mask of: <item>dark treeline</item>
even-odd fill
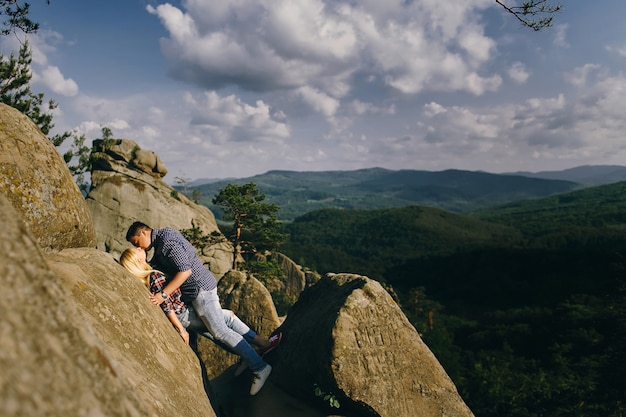
[[[492,209],[468,216],[457,215],[433,208],[415,207],[369,211],[325,210],[310,213],[285,226],[292,238],[281,250],[293,259],[320,272],[350,272],[362,274],[393,287],[403,310],[451,376],[464,399],[478,417],[574,416],[621,417],[626,411],[626,242],[620,209],[626,200],[623,183],[572,194]]]

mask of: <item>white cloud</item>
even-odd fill
[[[493,107],[476,108],[457,106],[446,107],[434,102],[425,106],[419,124],[421,134],[410,139],[414,148],[398,146],[403,140],[395,139],[397,152],[409,152],[415,155],[445,154],[449,156],[448,163],[453,166],[475,165],[488,152],[490,161],[481,163],[495,171],[499,163],[502,167],[501,171],[510,171],[522,161],[541,160],[543,165],[558,161],[572,166],[593,160],[603,164],[613,160],[618,160],[626,155],[626,145],[623,140],[623,133],[626,129],[626,121],[623,117],[623,110],[626,106],[626,76],[603,77],[598,82],[589,85],[577,95],[568,98],[562,94],[548,98],[532,98],[522,103]]]
[[[191,121],[192,125],[207,131],[216,139],[221,142],[226,141],[248,141],[252,142],[261,141],[282,141],[290,136],[289,126],[284,122],[282,113],[272,114],[268,105],[259,99],[254,105],[249,105],[233,94],[222,98],[215,91],[207,92],[198,100],[191,98],[195,104]]]
[[[568,48],[570,46],[566,39],[566,33],[568,29],[568,25],[566,24],[556,25],[556,34],[552,43],[556,46],[564,48]]]
[[[588,77],[594,72],[602,68],[599,64],[585,64],[584,66],[576,68],[565,76],[566,81],[575,86],[581,87],[587,84]]]
[[[71,97],[77,95],[79,90],[78,85],[71,79],[66,79],[57,66],[47,66],[39,71],[41,73],[33,72],[32,83],[42,83],[53,92],[67,97]]]
[[[509,69],[508,74],[510,78],[518,84],[522,84],[526,82],[530,76],[530,74],[528,70],[524,64],[520,62],[515,62]]]
[[[495,41],[484,35],[482,27],[476,23],[476,13],[493,4],[486,0],[447,3],[429,0],[406,2],[397,0],[384,3],[368,1],[361,2],[308,0],[296,2],[285,0],[236,0],[217,2],[202,0],[184,1],[185,10],[166,4],[146,9],[159,18],[171,36],[162,40],[162,49],[171,64],[171,73],[174,77],[211,89],[232,85],[251,91],[310,88],[332,97],[343,97],[349,92],[355,73],[366,73],[407,94],[416,94],[426,90],[463,91],[478,95],[497,89],[501,81],[496,75],[482,73],[482,66],[490,60],[495,49]],[[342,86],[339,92],[332,86]]]
[[[328,118],[334,116],[340,104],[339,101],[316,89],[307,86],[297,89],[297,95],[301,97],[304,102],[311,106],[316,111]]]
[[[606,46],[605,49],[610,52],[616,54],[621,57],[626,57],[626,45],[622,45],[618,46]]]
[[[367,113],[392,115],[396,113],[396,108],[394,104],[386,106],[378,106],[372,103],[368,103],[358,100],[354,100],[348,105],[353,113],[360,116],[367,114]]]

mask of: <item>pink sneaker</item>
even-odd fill
[[[282,339],[282,332],[279,332],[269,338],[269,344],[268,346],[263,348],[257,349],[257,353],[262,357],[263,356],[278,346],[280,342]]]

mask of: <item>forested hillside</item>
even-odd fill
[[[409,170],[396,171],[378,168],[349,171],[298,172],[294,171],[272,171],[249,178],[231,179],[204,184],[187,189],[188,194],[193,190],[201,195],[200,203],[210,208],[219,219],[221,215],[220,209],[212,204],[213,197],[229,183],[243,184],[253,181],[270,202],[281,207],[278,215],[279,220],[289,221],[310,211],[326,208],[355,209],[367,210],[409,206],[417,204],[440,208],[454,212],[464,212],[484,207],[523,199],[547,196],[572,190],[580,186],[570,181],[534,178],[523,176],[494,174],[482,172],[451,170],[437,172]]]
[[[519,416],[622,416],[626,409],[626,274],[626,239],[625,235],[626,183],[618,183],[536,200],[513,203],[463,215],[421,206],[371,211],[323,210],[306,214],[285,227],[292,237],[282,250],[298,262],[322,272],[355,272],[380,280],[394,290],[403,309],[452,377],[464,398],[478,417]]]

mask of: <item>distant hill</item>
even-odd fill
[[[205,184],[209,184],[222,181],[230,181],[235,179],[233,178],[201,178],[192,181],[186,184],[188,188],[189,187],[197,187]]]
[[[602,165],[592,166],[586,165],[560,171],[543,171],[534,173],[528,172],[518,172],[510,173],[510,175],[520,175],[535,178],[552,179],[570,181],[578,183],[582,185],[589,186],[601,185],[613,183],[621,181],[626,181],[626,167],[614,165]]]
[[[403,311],[448,372],[475,415],[488,417],[511,416],[527,417],[543,415],[558,417],[585,415],[596,417],[624,415],[623,401],[626,385],[622,377],[626,372],[623,347],[626,340],[626,306],[624,302],[626,261],[626,185],[625,181],[529,200],[512,202],[462,214],[451,213],[437,208],[417,206],[379,210],[351,210],[325,209],[308,213],[283,226],[290,239],[280,250],[300,264],[321,272],[354,272],[380,280],[396,294]]]
[[[539,199],[512,202],[507,204],[480,209],[467,214],[473,217],[486,221],[514,227],[532,236],[547,235],[556,231],[575,227],[595,230],[600,229],[610,229],[621,235],[626,227],[626,181],[583,189]]]
[[[383,280],[386,269],[416,257],[421,258],[446,255],[486,248],[500,247],[504,241],[507,246],[519,241],[521,236],[514,228],[430,207],[413,205],[405,207],[374,210],[357,210],[323,209],[310,212],[285,225],[285,230],[290,236],[289,240],[280,250],[294,259],[323,273],[337,271],[348,271]]]
[[[556,179],[533,178],[523,175],[494,174],[483,172],[455,170],[447,170],[438,172],[411,170],[391,170],[378,168],[349,171],[325,171],[319,172],[273,171],[247,178],[223,180],[195,187],[203,196],[200,202],[213,210],[217,217],[221,216],[219,208],[212,205],[211,201],[215,195],[229,183],[242,184],[253,181],[269,201],[281,207],[278,216],[280,220],[292,220],[308,212],[324,208],[355,209],[367,210],[409,206],[416,204],[440,208],[452,212],[461,213],[484,207],[520,200],[542,197],[570,191],[582,186],[576,182]]]

